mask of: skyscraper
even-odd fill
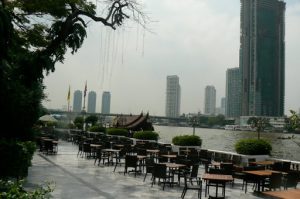
[[[241,115],[246,116],[283,116],[284,112],[285,63],[285,2],[278,0],[241,0],[241,13],[240,28],[241,32],[240,39],[240,66],[242,81]]]
[[[240,115],[240,111],[241,103],[240,105],[241,93],[241,77],[239,68],[230,68],[232,69],[227,69],[226,74],[226,109],[225,107],[226,113],[226,117],[233,118],[238,118]]]
[[[216,91],[215,87],[211,85],[212,86],[207,85],[209,86],[206,86],[205,91],[205,103],[204,114],[210,115],[214,115],[216,112]]]
[[[102,105],[101,109],[102,107],[101,112],[103,114],[110,114],[110,106],[111,96],[110,92],[106,91],[104,91],[102,95]]]
[[[166,95],[166,104],[165,111],[166,117],[178,117],[180,116],[180,112],[181,94],[181,90],[179,82],[179,78],[177,75],[173,75],[171,76],[167,76]]]
[[[82,91],[78,90],[77,89],[74,93],[73,104],[73,112],[81,112],[82,108]]]
[[[221,114],[224,115],[225,115],[226,107],[226,97],[222,97],[221,100]]]
[[[88,94],[88,103],[87,112],[90,113],[95,113],[96,111],[96,92],[92,91],[91,90]]]

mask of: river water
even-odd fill
[[[234,145],[238,140],[246,138],[257,138],[257,133],[255,132],[231,131],[227,130],[217,129],[195,128],[195,135],[201,136],[202,142],[202,148],[226,151],[235,152]],[[275,158],[285,159],[297,161],[300,161],[300,134],[290,134],[277,133],[263,132],[261,134],[261,138],[267,140],[271,143],[272,147],[272,151],[271,156]],[[179,135],[193,134],[193,128],[189,127],[158,126],[154,126],[155,131],[159,133],[160,139],[159,141],[167,143],[171,143],[172,137]],[[294,139],[278,139],[278,137],[290,137],[294,135]]]

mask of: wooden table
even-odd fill
[[[168,158],[168,162],[171,162],[170,159],[173,159],[177,157],[177,155],[169,154],[164,154],[159,156]]]
[[[161,151],[158,149],[147,149],[147,151],[146,149],[147,153],[156,155]]]
[[[252,171],[243,171],[244,173],[249,174],[256,176],[258,181],[256,182],[258,183],[257,190],[255,190],[259,192],[263,191],[264,187],[264,180],[272,175],[272,173],[282,173],[284,175],[288,173],[278,171],[270,170],[254,170]],[[262,186],[262,190],[261,188]]]
[[[225,187],[227,182],[232,182],[233,180],[233,179],[232,175],[213,174],[212,174],[207,173],[203,174],[202,179],[205,180],[206,184],[205,192],[205,196],[206,198],[208,191],[209,193],[208,187],[209,189],[209,183],[212,183],[216,185],[216,192],[215,196],[209,196],[209,198],[221,198],[225,198]],[[222,196],[220,197],[218,195],[218,188],[221,187],[222,189]]]
[[[281,199],[299,199],[300,197],[300,189],[287,189],[289,190],[277,191],[273,191],[263,192],[263,195],[270,196],[274,198]]]
[[[274,161],[266,160],[267,161],[261,161],[253,162],[251,163],[258,165],[262,165],[266,167],[264,168],[270,168],[270,165],[271,167],[274,163]]]
[[[166,163],[162,163],[160,164],[165,164],[166,166],[167,167],[171,169],[179,169],[187,166],[183,164],[172,163],[168,162]]]

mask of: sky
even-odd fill
[[[207,85],[214,85],[216,89],[217,101],[217,107],[221,106],[221,98],[225,96],[226,72],[228,68],[239,67],[240,0],[143,0],[143,10],[151,20],[146,30],[137,24],[129,22],[116,30],[112,30],[99,23],[89,22],[87,30],[87,37],[83,45],[76,54],[67,53],[64,63],[57,63],[55,71],[47,76],[44,81],[47,98],[43,103],[45,107],[53,109],[67,108],[67,94],[70,85],[71,91],[71,107],[73,103],[73,94],[75,90],[83,90],[87,81],[87,90],[97,92],[96,112],[101,112],[101,100],[103,91],[111,91],[111,113],[134,114],[149,112],[150,115],[165,116],[166,80],[167,75],[178,75],[181,88],[181,113],[191,113],[204,112],[204,90]],[[298,111],[300,107],[300,61],[299,57],[300,47],[300,0],[286,0],[286,34],[285,39],[286,43],[285,84],[285,112],[288,116],[290,109]]]

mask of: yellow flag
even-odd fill
[[[70,100],[70,85],[69,88],[67,98],[68,103]]]

